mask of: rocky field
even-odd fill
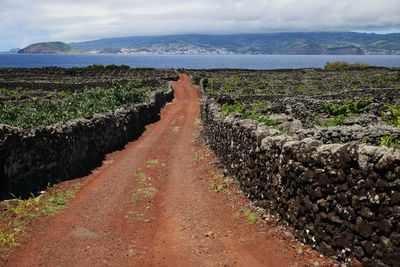
[[[328,71],[317,69],[289,70],[254,71],[236,71],[232,70],[218,71],[201,71],[193,72],[194,80],[204,77],[204,89],[209,98],[213,98],[221,105],[223,114],[235,113],[239,114],[244,118],[254,119],[269,125],[274,125],[276,129],[288,135],[297,135],[301,138],[312,137],[322,141],[327,144],[357,141],[377,145],[384,144],[391,138],[393,145],[400,137],[400,124],[398,111],[400,107],[400,69],[370,68],[363,69],[350,69],[338,71]]]
[[[224,165],[227,173],[237,177],[245,194],[257,205],[280,217],[282,221],[298,230],[298,238],[326,254],[348,263],[360,262],[365,266],[398,266],[400,257],[400,69],[369,68],[349,68],[332,71],[316,69],[260,71],[227,70],[189,71],[193,82],[199,84],[201,96],[201,116],[204,127],[203,135]]]
[[[11,198],[11,192],[15,196],[29,196],[30,192],[35,193],[44,189],[46,185],[81,176],[85,174],[100,163],[105,154],[120,148],[130,141],[140,136],[146,125],[158,120],[160,109],[174,97],[169,80],[178,80],[178,72],[171,70],[141,69],[132,69],[122,66],[92,66],[87,68],[0,69],[0,167],[0,199]]]
[[[114,111],[120,107],[144,102],[149,92],[160,90],[166,92],[169,87],[169,81],[178,79],[178,72],[171,70],[143,69],[131,69],[127,66],[120,66],[110,65],[106,66],[94,65],[86,68],[76,68],[66,69],[54,67],[31,69],[0,69],[0,123],[25,128],[29,128],[63,122],[73,119],[92,115],[97,113]]]

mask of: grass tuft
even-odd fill
[[[259,216],[258,216],[249,209],[247,208],[241,207],[236,214],[237,216],[244,215],[246,216],[249,222],[249,224],[253,225],[259,221],[260,220]]]

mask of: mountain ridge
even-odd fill
[[[91,41],[68,43],[72,46],[79,50],[86,52],[92,51],[93,52],[108,49],[118,49],[123,53],[164,54],[326,54],[349,55],[372,54],[400,54],[400,33],[383,34],[348,32],[306,32],[288,33],[268,33],[211,35],[213,34],[185,34],[177,35],[145,36],[125,37],[105,38]]]

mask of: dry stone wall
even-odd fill
[[[239,179],[242,189],[251,200],[273,213],[278,213],[283,221],[297,229],[299,239],[312,245],[326,255],[333,256],[343,261],[355,257],[366,266],[400,266],[400,146],[396,146],[391,149],[375,146],[357,141],[340,144],[325,144],[309,135],[284,135],[279,131],[252,120],[246,120],[235,114],[222,116],[218,99],[206,94],[202,83],[197,76],[196,82],[200,82],[201,106],[201,116],[203,124],[203,135],[229,172]]]
[[[146,125],[159,119],[159,111],[165,104],[173,99],[173,92],[171,86],[166,93],[159,91],[151,92],[146,103],[135,105],[128,108],[121,108],[112,113],[103,113],[84,118],[75,119],[65,123],[28,129],[15,128],[5,125],[0,125],[0,175],[0,199],[9,198],[11,193],[18,196],[22,196],[42,190],[49,183],[59,182],[67,179],[81,176],[87,174],[92,168],[100,163],[106,153],[122,148],[124,144],[140,136]]]

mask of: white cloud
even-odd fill
[[[187,33],[232,33],[255,32],[299,31],[341,31],[345,30],[386,31],[400,31],[400,1],[396,0],[281,0],[198,0],[176,1],[148,0],[144,1],[132,0],[117,0],[113,1],[97,0],[82,1],[76,0],[0,0],[0,33],[3,39],[7,39],[6,33],[10,34],[10,29],[21,29],[16,35],[31,32],[44,32],[43,39],[50,40],[74,41],[87,40],[106,37]]]

